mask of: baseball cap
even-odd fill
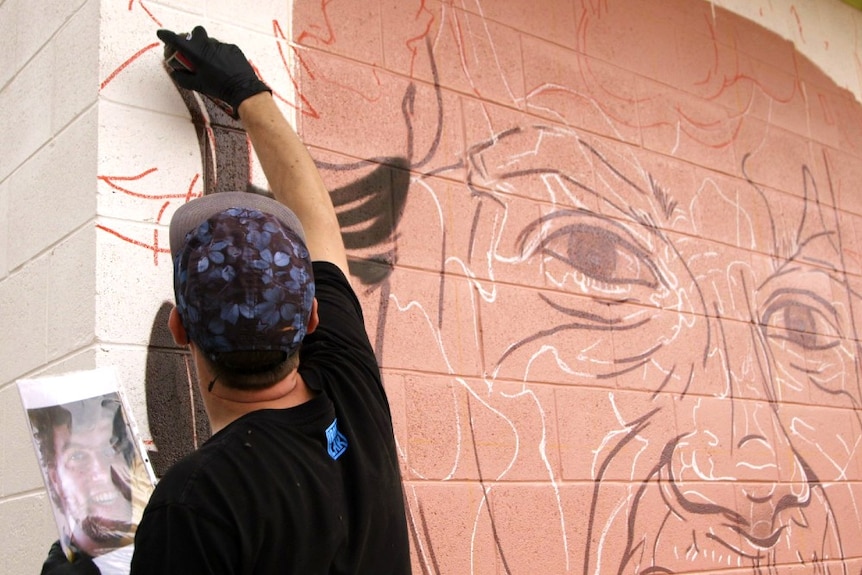
[[[285,359],[298,348],[306,333],[315,291],[312,267],[303,229],[296,215],[283,204],[262,194],[246,192],[220,192],[192,200],[177,209],[170,223],[170,245],[174,268],[174,289],[177,308],[188,336],[212,361],[219,363],[220,353],[243,351],[281,351]]]

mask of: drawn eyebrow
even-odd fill
[[[660,204],[665,220],[669,220],[671,216],[678,204],[677,200],[672,199],[671,194],[655,179],[651,173],[647,173],[649,183],[653,193],[653,195]]]

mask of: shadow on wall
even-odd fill
[[[198,387],[195,382],[191,355],[187,350],[176,345],[168,328],[168,317],[174,304],[164,301],[154,318],[148,346],[145,381],[146,408],[151,435],[157,450],[149,453],[156,475],[161,477],[170,466],[195,449],[209,437],[211,433]]]

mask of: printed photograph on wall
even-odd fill
[[[103,369],[19,380],[18,388],[27,416],[37,457],[51,502],[61,545],[70,560],[79,552],[93,558],[103,574],[128,573],[135,531],[156,482],[119,389],[115,370]]]

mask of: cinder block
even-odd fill
[[[95,307],[96,275],[96,230],[88,224],[52,249],[49,256],[46,309],[47,315],[47,353],[49,359],[55,359],[82,348],[91,343],[95,336],[95,325],[96,311]]]
[[[195,127],[187,117],[167,116],[102,100],[99,105],[98,162],[98,213],[102,216],[117,218],[139,223],[167,225],[174,210],[191,197],[203,194],[202,162]],[[148,244],[153,244],[153,227],[144,238],[135,238]],[[117,229],[123,235],[129,235],[132,231]]]
[[[0,234],[0,281],[8,275],[8,260],[9,238],[8,230],[10,229],[8,217],[8,204],[10,185],[8,180],[0,181],[0,230],[4,230]]]
[[[52,59],[45,50],[35,55],[0,92],[0,107],[4,112],[0,117],[0,133],[9,138],[14,134],[14,145],[6,145],[0,157],[0,179],[3,179],[47,142],[52,136],[50,110],[46,110],[45,94],[51,94],[53,77]]]
[[[4,326],[0,340],[0,348],[7,350],[0,362],[0,382],[7,382],[44,364],[46,360],[46,339],[47,321],[45,307],[47,293],[48,261],[45,257],[30,262],[10,275],[0,283],[0,325]]]
[[[28,60],[35,54],[44,48],[46,43],[50,43],[54,34],[69,20],[74,17],[81,7],[88,0],[70,0],[63,2],[33,2],[29,0],[11,0],[10,10],[17,21],[17,32],[14,36],[19,49],[19,66]],[[98,4],[97,0],[89,0],[91,4]],[[97,38],[92,38],[95,43]]]
[[[29,433],[25,414],[16,385],[13,384],[4,388],[0,393],[0,432],[4,438],[0,445],[0,498],[19,493],[31,492],[44,486],[31,437]]]
[[[473,308],[475,303],[471,285],[461,278],[449,277],[442,293],[439,275],[404,270],[396,270],[391,279],[389,299],[381,300],[378,292],[360,293],[360,300],[366,313],[371,317],[376,311],[376,333],[371,335],[381,364],[392,369],[416,370],[432,373],[476,375],[480,373],[478,347],[479,343]],[[449,312],[441,317],[439,313],[441,307]],[[424,353],[416,354],[417,345],[422,347]]]
[[[285,2],[281,0],[255,0],[253,9],[237,9],[237,4],[231,0],[208,0],[206,4],[206,11],[208,19],[262,32],[272,32],[273,26],[273,21],[279,22],[284,29],[285,34],[289,35],[291,22],[289,20],[292,2]],[[187,11],[189,2],[185,1],[181,7]]]
[[[16,41],[16,31],[18,26],[17,17],[17,5],[22,0],[7,0],[0,4],[0,49],[4,55],[0,60],[0,86],[4,86],[12,77],[17,71],[21,65],[19,55],[21,50]]]
[[[53,541],[58,537],[57,529],[52,516],[48,497],[45,491],[4,501],[0,505],[0,525],[4,525],[4,535],[0,540],[0,553],[3,557],[3,572],[11,574],[39,573],[43,562]]]
[[[46,145],[9,178],[8,217],[8,266],[13,269],[26,262],[95,216],[96,163],[97,143],[97,111],[94,107]]]
[[[336,6],[313,1],[292,2],[294,29],[294,41],[299,44],[311,48],[344,56],[357,61],[378,66],[384,65],[383,50],[383,36],[388,32],[398,33],[398,39],[391,42],[394,51],[400,49],[408,53],[405,44],[397,41],[416,32],[415,28],[403,25],[403,21],[389,28],[383,14],[391,16],[406,13],[414,8],[394,1],[393,6],[383,6],[381,2],[350,3]],[[387,63],[389,69],[393,69],[391,63]],[[421,22],[417,28],[425,23]]]
[[[433,481],[413,481],[404,484],[408,523],[414,536],[415,548],[414,556],[423,567],[413,572],[492,575],[507,572],[501,565],[497,555],[494,535],[489,528],[489,515],[486,503],[485,487],[477,482]]]
[[[98,100],[98,81],[97,74],[99,59],[99,11],[100,1],[90,0],[74,13],[51,41],[50,46],[53,79],[51,97],[52,132],[57,133]]]
[[[97,268],[96,311],[97,316],[96,333],[100,342],[146,345],[150,338],[154,319],[163,302],[173,300],[172,283],[172,267],[169,255],[161,251],[155,252],[153,245],[154,232],[158,232],[159,250],[168,248],[167,229],[154,230],[153,226],[137,224],[133,225],[117,220],[100,220],[97,231]],[[145,246],[148,237],[150,244]]]
[[[182,113],[183,107],[163,65],[163,47],[156,35],[156,30],[161,27],[182,31],[188,26],[183,22],[202,20],[200,16],[168,9],[163,6],[149,6],[142,3],[104,3],[100,9],[99,22],[100,50],[97,67],[99,78],[98,83],[100,95],[114,103],[130,104],[137,107],[143,106],[168,113]]]
[[[76,371],[89,370],[99,366],[96,361],[96,351],[92,346],[77,351],[52,364],[50,367],[39,373],[39,375],[53,375],[66,373]]]

